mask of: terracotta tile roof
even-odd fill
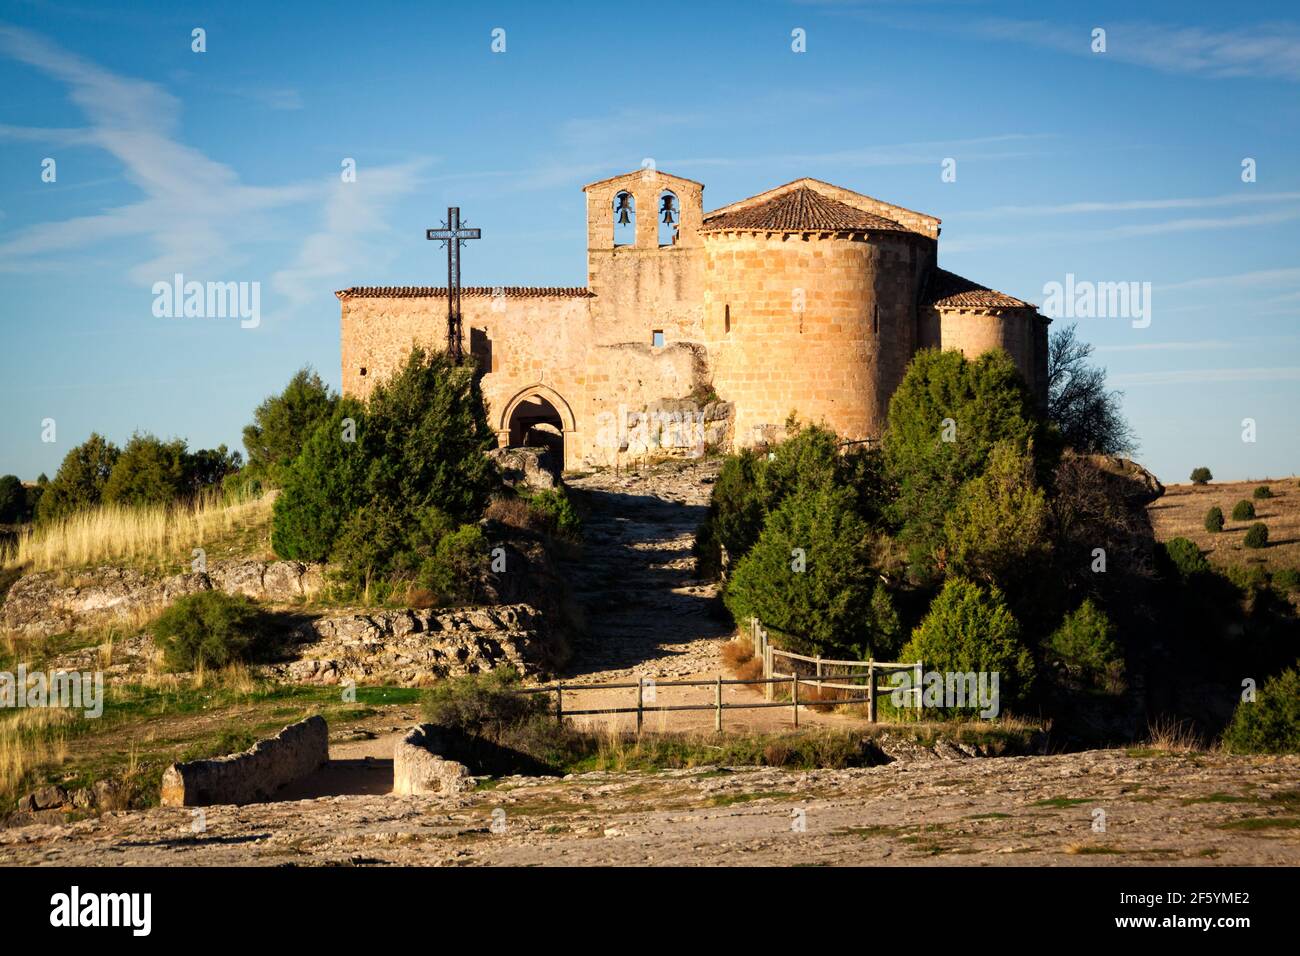
[[[1032,304],[995,290],[990,289],[943,269],[935,269],[929,277],[923,299],[926,304],[939,308],[965,308],[980,309],[1035,308]]]
[[[906,227],[892,220],[867,212],[826,196],[809,187],[800,187],[758,204],[728,213],[717,214],[705,219],[701,231],[819,232],[882,231],[911,232]]]
[[[562,298],[592,297],[590,290],[584,287],[479,287],[461,287],[461,297],[491,297],[499,293],[507,298],[551,297]],[[335,294],[340,299],[355,298],[444,298],[447,294],[447,287],[407,286],[387,287],[361,286],[338,290]]]
[[[818,185],[832,189],[851,193],[876,204],[890,207],[901,212],[930,222],[937,226],[943,221],[937,217],[891,203],[886,203],[873,197],[847,189],[841,186],[811,177],[802,177],[797,179],[711,211],[705,215],[705,219],[725,214],[734,207],[750,200],[783,192],[792,187],[806,187]]]

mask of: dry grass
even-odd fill
[[[1207,558],[1215,567],[1225,568],[1237,565],[1258,565],[1272,572],[1284,568],[1300,568],[1300,479],[1294,477],[1202,485],[1177,485],[1168,487],[1165,494],[1150,505],[1148,509],[1157,539],[1163,542],[1178,536],[1188,538],[1207,554]],[[1269,545],[1260,549],[1246,549],[1242,542],[1247,528],[1256,521],[1262,521],[1269,529]],[[1205,513],[1216,504],[1225,514],[1225,529],[1217,534],[1204,529]],[[1252,500],[1258,517],[1248,521],[1233,521],[1230,516],[1233,506],[1242,499]],[[1257,500],[1252,498],[1253,490],[1260,485],[1269,485],[1275,497]]]
[[[1206,750],[1206,743],[1194,730],[1189,722],[1174,720],[1170,718],[1161,718],[1149,726],[1149,738],[1142,746],[1146,749],[1167,753],[1192,753]]]
[[[525,500],[515,497],[493,497],[490,502],[485,512],[485,518],[497,521],[506,526],[526,530],[538,530],[536,517]]]
[[[232,504],[223,503],[218,495],[204,496],[191,505],[131,507],[109,505],[81,512],[64,520],[27,529],[0,557],[0,567],[9,568],[21,567],[33,571],[94,566],[103,563],[156,565],[160,561],[169,560],[189,564],[193,548],[205,548],[211,561],[223,547],[250,557],[269,557],[269,534],[273,496],[268,495]]]
[[[751,641],[743,636],[727,642],[722,646],[721,655],[725,664],[737,679],[746,680],[762,679],[763,673],[763,660],[755,655]]]
[[[25,775],[30,771],[52,765],[61,765],[68,756],[65,726],[74,719],[72,710],[59,708],[42,707],[20,709],[0,716],[0,798],[10,804],[15,797]]]

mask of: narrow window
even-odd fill
[[[724,333],[729,333],[731,328],[731,322],[730,307],[728,303],[724,307]]]
[[[635,200],[631,193],[621,190],[614,198],[613,205],[613,242],[615,246],[634,245],[636,234],[636,215]]]
[[[665,339],[663,330],[653,330],[652,335],[652,347],[660,348],[664,346]]]
[[[677,240],[680,217],[680,205],[675,193],[669,190],[664,190],[659,194],[658,225],[658,247],[669,247],[675,244]]]

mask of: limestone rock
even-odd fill
[[[80,572],[43,571],[25,575],[13,585],[0,608],[0,627],[27,637],[43,637],[66,631],[84,629],[158,609],[184,595],[214,589],[273,603],[293,602],[309,597],[323,585],[322,567],[293,561],[269,562],[234,560],[212,563],[206,572],[187,572],[164,578],[151,577],[133,569],[102,567]]]
[[[359,683],[384,683],[420,687],[449,676],[481,672],[506,664],[531,677],[547,671],[550,663],[549,631],[542,612],[527,604],[451,609],[447,610],[401,609],[332,614],[303,624],[296,633],[296,660],[266,666],[262,671],[275,678],[299,683],[336,684],[349,680]]]
[[[521,486],[529,490],[545,490],[553,488],[560,484],[560,464],[556,462],[555,457],[548,449],[541,447],[510,447],[493,449],[487,456],[497,463],[504,481],[513,487]]]
[[[1126,496],[1136,503],[1144,505],[1153,502],[1164,494],[1165,488],[1155,475],[1131,459],[1104,455],[1087,455],[1086,460],[1098,469],[1116,477],[1125,479],[1124,487]]]

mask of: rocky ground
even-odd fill
[[[1100,865],[1137,864],[1300,865],[1300,759],[1177,755],[1131,756],[1119,751],[1095,751],[1050,757],[902,760],[877,768],[791,772],[775,769],[698,768],[654,773],[595,773],[566,778],[510,778],[458,797],[396,797],[371,793],[247,806],[112,813],[75,822],[0,830],[0,859],[17,864],[104,865],[925,865]]]

